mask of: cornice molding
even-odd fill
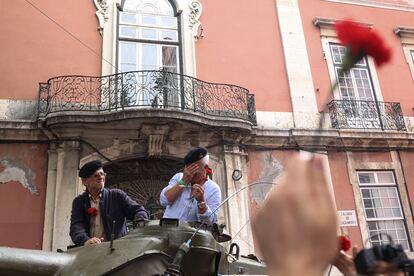
[[[313,22],[314,25],[320,28],[334,28],[334,25],[343,20],[327,18],[319,17],[315,17],[312,22]],[[361,25],[371,28],[373,27],[373,24],[369,23],[354,21],[355,22]]]
[[[247,150],[250,149],[260,148],[262,150],[265,148],[269,150],[296,149],[304,149],[324,151],[331,150],[356,151],[378,151],[401,150],[414,150],[414,133],[406,132],[374,130],[301,130],[278,131],[280,130],[266,131],[254,129],[253,133],[248,137],[244,143]]]
[[[394,33],[398,36],[403,37],[414,37],[414,27],[398,26],[394,29]]]

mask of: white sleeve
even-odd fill
[[[182,177],[182,173],[177,173],[171,178],[167,186],[161,191],[160,196],[160,204],[164,207],[171,204],[171,202],[169,202],[165,195],[165,192],[175,185]]]

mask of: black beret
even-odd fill
[[[87,178],[94,174],[97,170],[103,167],[102,164],[103,163],[99,160],[96,160],[88,162],[87,163],[83,165],[79,171],[79,177],[83,178]]]
[[[200,147],[196,147],[192,149],[191,149],[184,158],[184,164],[187,165],[188,165],[197,161],[201,159],[206,156],[208,152],[206,148]]]

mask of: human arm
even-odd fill
[[[124,192],[121,190],[117,190],[112,192],[117,192],[118,196],[118,201],[122,207],[123,213],[125,214],[126,218],[130,220],[141,219],[148,219],[149,217],[148,213],[143,206],[132,199]]]
[[[161,191],[160,196],[160,204],[164,207],[165,207],[173,203],[181,193],[184,188],[178,184],[178,182],[182,177],[183,173],[176,173],[170,180],[167,186]],[[171,197],[171,193],[174,193],[172,196]]]
[[[252,229],[260,251],[263,255],[267,265],[269,276],[293,276],[297,275],[322,276],[323,272],[333,260],[337,251],[336,222],[336,214],[323,171],[322,160],[318,158],[306,159],[295,157],[289,163],[284,174],[280,179],[279,184],[270,191],[262,206],[252,218]]]
[[[218,217],[217,212],[218,214],[218,206],[220,205],[221,201],[221,193],[220,189],[217,184],[214,183],[209,187],[206,186],[204,197],[205,197],[204,203],[205,201],[205,211],[198,207],[198,211],[197,215],[198,219],[200,222],[204,222],[210,224],[217,222]]]
[[[82,245],[87,241],[91,238],[86,234],[88,233],[87,229],[84,227],[86,227],[85,216],[83,212],[85,211],[83,207],[81,198],[79,197],[78,197],[73,200],[72,207],[70,227],[70,234],[71,238],[75,245]]]
[[[352,256],[341,250],[339,250],[335,258],[332,263],[332,265],[336,266],[340,272],[346,276],[356,276],[357,274],[356,268],[354,263],[354,259],[356,255],[358,252],[358,246],[354,246],[352,249]]]
[[[164,188],[161,194],[161,195],[166,200],[162,200],[162,201],[161,205],[166,206],[173,203],[180,195],[184,187],[179,184],[179,182],[182,178],[182,182],[187,185],[190,183],[195,173],[199,170],[199,165],[196,163],[192,163],[194,164],[189,165],[184,168],[183,174],[176,174],[170,181],[167,188]],[[162,203],[166,203],[165,205]],[[176,176],[179,175],[178,177]]]

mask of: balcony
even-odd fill
[[[345,100],[333,100],[328,105],[332,127],[339,129],[372,129],[389,130],[406,131],[406,128],[400,104],[399,103],[367,101]]]
[[[44,120],[52,116],[77,115],[104,115],[126,111],[138,112],[142,110],[153,111],[170,110],[194,114],[211,119],[234,120],[256,125],[256,116],[254,96],[247,89],[234,85],[210,83],[188,76],[161,70],[159,71],[138,71],[122,73],[101,77],[79,76],[62,76],[49,79],[47,83],[40,83],[39,94],[39,105],[38,118]]]

